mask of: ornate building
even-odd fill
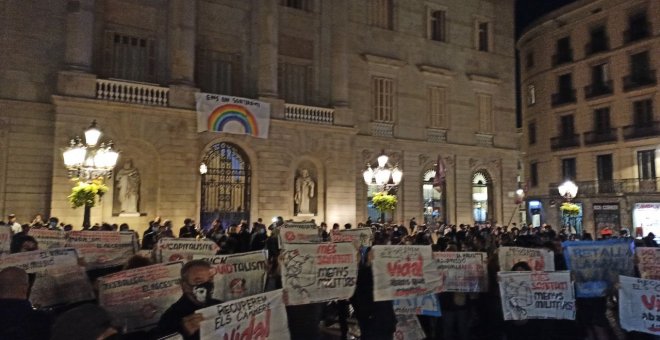
[[[659,165],[660,119],[658,82],[656,71],[660,63],[660,1],[582,0],[552,12],[532,24],[519,40],[523,125],[524,133],[522,144],[526,173],[530,186],[527,204],[529,215],[539,223],[561,224],[562,220],[559,207],[562,202],[556,186],[566,179],[575,180],[579,192],[573,201],[581,206],[581,214],[571,222],[580,231],[599,233],[605,227],[617,230],[622,226],[629,229],[641,227],[644,234],[660,231],[660,199],[656,169]]]
[[[87,0],[31,1],[0,0],[0,23],[0,212],[18,214],[23,222],[38,212],[76,223],[82,216],[81,209],[71,210],[66,198],[71,189],[60,151],[94,119],[121,152],[117,171],[130,161],[139,172],[138,214],[123,215],[115,181],[99,206],[92,209],[92,221],[126,222],[140,228],[156,215],[180,223],[185,217],[237,219],[279,217],[343,223],[364,221],[371,212],[368,196],[372,193],[361,177],[367,161],[373,164],[382,149],[405,173],[398,189],[399,204],[392,218],[397,222],[413,217],[471,224],[475,218],[506,223],[512,217],[518,162],[518,139],[515,130],[513,0],[366,0],[362,1],[280,0]],[[196,131],[195,93],[199,91],[256,99],[270,104],[270,130],[267,138],[255,138],[245,135]],[[439,155],[446,163],[446,183],[442,195],[429,190]],[[296,198],[297,177],[310,176],[303,199]],[[201,162],[208,168],[203,176],[199,171]]]

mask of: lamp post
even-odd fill
[[[72,138],[69,142],[69,146],[63,149],[62,153],[65,165],[68,171],[68,177],[72,179],[77,179],[88,184],[97,179],[102,179],[111,175],[116,164],[119,154],[115,149],[112,141],[98,143],[102,134],[98,128],[95,119],[88,129],[84,131],[84,141],[79,137]],[[84,214],[83,226],[90,226],[90,209],[94,205],[86,202],[84,205],[85,209]]]
[[[370,185],[374,183],[383,189],[383,191],[388,190],[393,187],[395,187],[402,181],[403,172],[399,169],[397,164],[393,167],[388,163],[389,157],[385,155],[383,151],[377,159],[378,163],[378,167],[373,170],[369,162],[366,163],[367,168],[362,173],[365,184]]]
[[[578,190],[578,186],[573,182],[569,180],[568,180],[558,186],[558,190],[560,195],[568,202],[572,202],[571,201],[577,194]]]

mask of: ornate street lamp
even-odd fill
[[[112,141],[98,143],[102,133],[97,127],[95,119],[88,129],[84,131],[84,141],[79,137],[72,138],[69,142],[69,146],[63,149],[62,153],[65,165],[68,171],[68,177],[80,182],[79,187],[92,184],[93,181],[97,181],[102,185],[103,178],[111,176],[118,159],[119,153],[114,149],[114,145]],[[84,202],[85,209],[83,226],[90,226],[90,210],[94,203]]]
[[[569,202],[575,197],[576,197],[578,190],[578,186],[573,182],[569,180],[566,181],[560,185],[558,187],[559,194],[563,197]]]
[[[367,168],[362,173],[365,184],[370,185],[375,184],[382,187],[383,191],[389,190],[390,188],[398,186],[402,179],[403,173],[398,167],[398,163],[392,168],[388,163],[389,158],[385,155],[384,150],[377,159],[378,161],[378,166],[374,170],[369,163],[366,164]]]

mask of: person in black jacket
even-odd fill
[[[0,271],[0,339],[26,340],[37,339],[49,339],[52,320],[48,315],[42,312],[34,310],[28,298],[28,290],[29,286],[28,275],[24,270],[16,267],[8,267]]]
[[[200,324],[203,320],[203,316],[194,312],[199,309],[222,303],[221,301],[213,298],[212,296],[214,288],[212,275],[210,274],[211,265],[207,262],[203,260],[193,260],[185,264],[181,270],[181,288],[183,293],[181,298],[167,309],[160,318],[157,328],[157,334],[160,336],[166,336],[177,332],[182,335],[184,339],[189,340],[199,339],[199,334]]]

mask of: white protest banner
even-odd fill
[[[660,248],[650,247],[640,247],[635,249],[635,255],[637,259],[638,263],[638,267],[642,278],[656,280],[660,280]]]
[[[394,312],[398,315],[423,315],[437,317],[441,317],[440,303],[437,294],[429,294],[427,295],[414,297],[403,299],[398,299],[393,301]]]
[[[498,272],[498,278],[502,300],[502,307],[505,320],[546,319],[563,319],[574,320],[576,310],[574,288],[570,276],[570,271],[546,272],[517,272]]]
[[[70,231],[66,241],[67,247],[74,247],[78,252],[80,257],[84,259],[87,270],[101,268],[105,268],[124,265],[122,264],[135,253],[133,235],[131,234],[122,234],[112,231]]]
[[[283,302],[282,289],[246,297],[195,311],[205,317],[200,326],[200,340],[208,340],[217,339],[230,340],[241,339],[247,340],[252,339],[257,340],[290,340],[286,310]]]
[[[10,253],[10,247],[12,236],[11,232],[11,228],[5,227],[0,227],[0,254],[5,253]]]
[[[121,324],[125,327],[127,332],[147,329],[155,326],[166,309],[181,297],[180,272],[182,266],[180,262],[165,264],[159,264],[127,270],[99,278],[98,282],[99,294],[99,305],[103,307]]]
[[[619,315],[621,327],[628,331],[637,331],[660,336],[660,298],[657,293],[660,292],[660,281],[623,276],[619,276],[619,281],[620,285],[619,292]]]
[[[335,300],[348,299],[353,295],[357,278],[357,269],[356,248],[350,243],[322,243],[320,244],[286,244],[280,255],[281,274],[286,305],[296,305]]]
[[[554,257],[554,253],[548,249],[538,248],[510,247],[500,247],[498,250],[498,257],[500,269],[502,271],[507,271],[512,269],[513,265],[519,262],[526,262],[531,267],[533,271],[555,271]]]
[[[8,254],[0,256],[0,269],[13,266],[23,269],[27,272],[36,274],[34,283],[31,290],[30,299],[33,305],[43,307],[72,303],[94,299],[94,294],[89,280],[83,267],[79,266],[77,251],[71,248],[54,249]]]
[[[279,228],[279,244],[280,248],[289,243],[318,243],[322,241],[317,227],[314,222],[288,222]]]
[[[33,228],[28,231],[28,235],[34,237],[38,243],[39,249],[43,249],[60,248],[65,247],[66,243],[66,232],[62,230],[36,229]]]
[[[632,276],[634,272],[633,253],[634,246],[632,240],[622,239],[612,239],[601,241],[573,241],[563,242],[564,254],[568,268],[572,271],[575,276],[576,297],[594,297],[605,296],[609,290],[611,290],[618,279],[619,275]]]
[[[180,239],[170,238],[161,238],[155,248],[157,262],[170,262],[183,261],[184,263],[192,260],[195,255],[199,255],[205,257],[209,257],[215,255],[219,249],[220,249],[216,243],[210,240],[206,239],[178,238]]]
[[[196,93],[197,129],[198,132],[208,131],[238,134],[246,134],[254,137],[263,138],[268,138],[270,118],[270,104],[268,103],[252,99],[205,93]]]
[[[434,252],[433,257],[435,264],[435,268],[443,278],[443,284],[438,291],[455,292],[484,292],[488,290],[487,261],[487,253],[477,252]]]
[[[412,315],[396,315],[397,320],[396,329],[394,335],[394,339],[399,340],[416,340],[425,339],[426,336],[417,317]]]
[[[432,257],[432,251],[430,246],[417,246],[392,245],[388,246],[375,246],[371,249],[374,253],[374,259],[372,264],[374,284],[374,301],[391,300],[425,295],[439,290],[442,284],[442,279],[439,272],[435,268],[435,264]]]
[[[212,267],[211,271],[214,276],[214,292],[213,297],[222,301],[229,301],[263,292],[265,287],[266,277],[267,250],[229,255],[217,255],[208,257],[197,255],[193,256],[194,259],[201,259],[210,263]]]
[[[356,229],[333,230],[331,234],[331,238],[332,242],[346,242],[355,243],[363,247],[370,247],[372,244],[372,228],[358,228]]]

